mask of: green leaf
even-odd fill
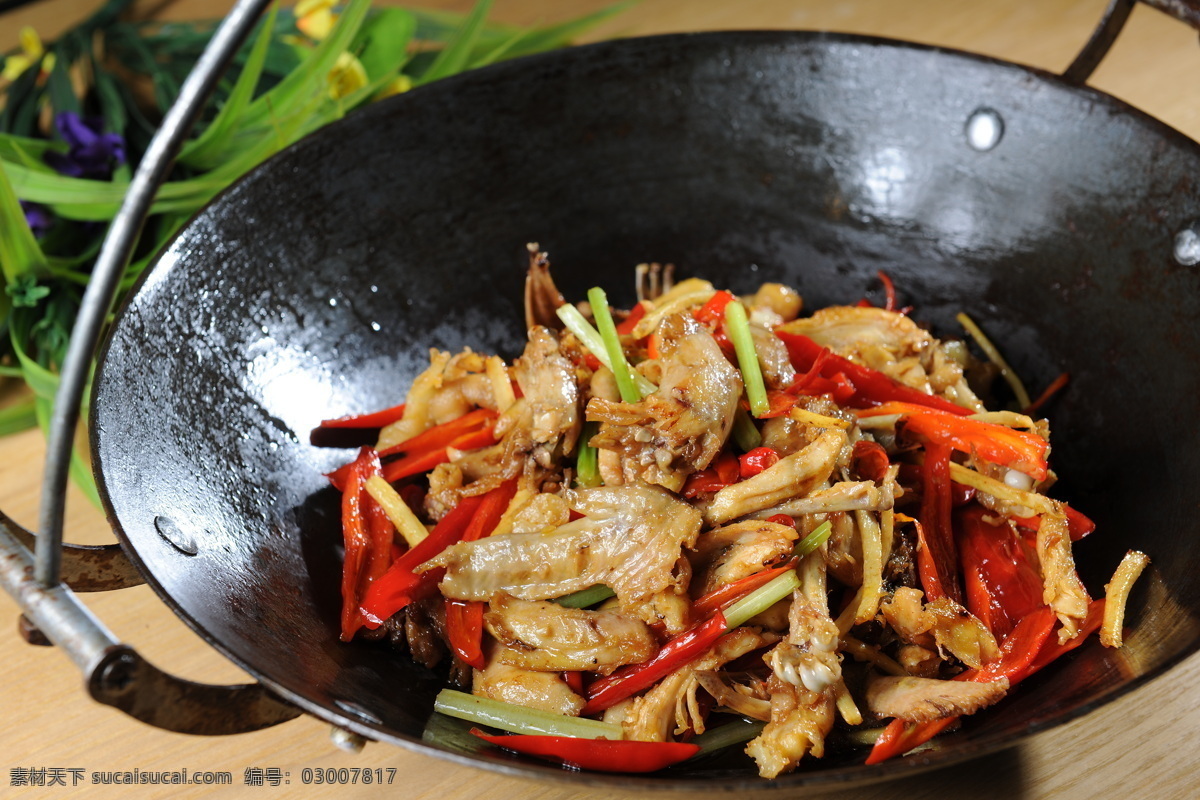
[[[243,123],[247,128],[254,125],[267,129],[276,121],[293,113],[298,107],[308,105],[313,95],[324,91],[328,74],[333,67],[339,55],[347,49],[362,23],[369,8],[370,0],[352,0],[343,10],[329,36],[314,48],[312,54],[270,91],[257,98],[246,111]]]
[[[27,274],[41,274],[46,268],[46,260],[27,222],[17,196],[7,176],[8,167],[0,161],[0,230],[4,230],[4,235],[0,235],[0,270],[10,286]]]
[[[554,49],[569,45],[578,37],[603,22],[618,15],[636,4],[636,0],[613,5],[559,24],[532,29],[523,32],[517,41],[512,44],[504,55],[507,59]]]
[[[446,42],[445,46],[426,71],[417,78],[417,84],[424,84],[460,72],[466,68],[470,61],[471,53],[484,28],[485,21],[491,7],[491,0],[479,0],[471,11]]]
[[[62,47],[55,48],[56,56],[54,66],[48,77],[46,86],[52,108],[55,114],[71,111],[76,114],[82,114],[82,108],[79,99],[75,94],[68,73],[68,69],[70,64],[69,55]]]
[[[36,276],[31,273],[25,273],[6,285],[5,292],[11,300],[13,307],[22,308],[32,308],[37,306],[40,301],[50,294],[50,288],[39,284]]]
[[[274,6],[268,15],[254,43],[245,66],[239,75],[233,89],[213,121],[199,136],[187,144],[178,158],[179,162],[201,169],[210,169],[218,165],[225,159],[230,142],[237,130],[240,116],[249,103],[258,84],[274,30],[278,7]]]
[[[101,503],[93,475],[89,463],[81,454],[77,448],[72,448],[69,467],[69,476],[93,505],[99,507]],[[38,423],[44,432],[48,435],[52,416],[53,402],[40,397],[35,400],[35,410]]]
[[[350,49],[357,54],[370,79],[374,81],[386,76],[390,79],[409,59],[409,48],[416,34],[417,22],[414,14],[407,9],[394,7],[380,9],[369,17],[362,27]]]
[[[33,397],[21,402],[11,405],[0,410],[0,436],[6,436],[26,430],[37,425],[36,401]]]
[[[129,116],[126,112],[126,100],[112,75],[100,64],[92,59],[92,69],[94,80],[95,93],[105,124],[105,130],[125,136],[126,128],[129,121]]]
[[[44,160],[45,153],[56,152],[66,153],[69,149],[64,143],[43,139],[36,139],[8,134],[0,133],[0,160],[11,162],[33,170],[53,175],[57,174]]]

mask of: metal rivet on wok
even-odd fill
[[[198,547],[193,537],[181,529],[171,518],[160,515],[154,518],[155,528],[162,538],[181,552],[187,555],[197,555]]]
[[[103,666],[99,678],[101,688],[107,692],[120,693],[129,687],[134,679],[135,662],[133,658],[127,654],[122,654]]]
[[[330,737],[333,744],[340,749],[352,753],[357,753],[363,750],[368,740],[361,735],[343,728],[336,726],[332,726],[330,733]]]
[[[334,705],[339,709],[359,718],[369,723],[378,724],[382,724],[380,719],[357,703],[352,701],[346,701],[339,699],[334,699]]]
[[[1004,134],[1004,121],[998,112],[991,108],[981,107],[974,111],[967,120],[964,130],[968,144],[974,149],[981,152],[986,152],[997,146]]]
[[[1174,240],[1174,255],[1177,262],[1184,266],[1193,266],[1200,263],[1200,219],[1177,233]]]

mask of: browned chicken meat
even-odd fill
[[[1023,678],[1101,627],[1101,644],[1120,646],[1124,602],[1146,556],[1127,558],[1102,611],[1076,573],[1073,550],[1091,522],[1046,494],[1056,479],[1047,462],[1050,423],[1017,411],[985,411],[967,377],[986,374],[962,342],[940,340],[901,311],[838,305],[804,316],[800,293],[776,282],[741,297],[694,277],[675,282],[670,268],[644,264],[636,307],[612,310],[598,290],[577,306],[567,303],[551,279],[546,254],[531,246],[526,298],[526,345],[510,364],[497,355],[435,351],[373,447],[328,477],[342,494],[344,561],[341,637],[389,641],[475,695],[453,705],[476,724],[522,731],[530,721],[588,739],[601,736],[686,757],[692,741],[733,720],[758,774],[774,779],[826,754],[860,745],[880,723],[887,726],[865,759],[870,763],[898,756],[960,717],[1000,703]],[[1049,642],[1036,655],[1022,650],[1030,641]],[[968,325],[982,352],[995,349]],[[476,719],[463,709],[488,706]]]
[[[709,331],[687,316],[677,315],[666,319],[660,327],[661,381],[657,391],[636,403],[616,402],[597,397],[587,404],[587,419],[602,422],[600,432],[589,442],[593,447],[620,452],[625,471],[633,478],[678,492],[688,475],[707,467],[721,450],[729,436],[742,387],[740,375],[725,356]]]

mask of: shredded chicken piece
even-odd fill
[[[899,587],[879,608],[886,622],[906,641],[927,648],[935,647],[950,653],[970,667],[977,669],[999,657],[999,648],[993,635],[982,622],[947,596],[922,605],[922,591],[909,587]]]
[[[820,758],[824,752],[824,742],[835,721],[838,697],[844,688],[838,652],[839,630],[829,614],[826,596],[825,565],[819,554],[813,553],[805,558],[800,567],[801,587],[794,592],[789,616],[790,626],[787,637],[764,658],[773,671],[767,683],[770,692],[771,718],[759,736],[748,744],[746,752],[756,761],[761,777],[772,778],[793,770],[807,753]]]
[[[584,670],[607,672],[618,666],[647,660],[657,651],[657,639],[643,621],[615,612],[567,608],[548,601],[529,601],[502,594],[492,599],[484,620],[488,632],[506,647],[497,651],[496,657],[505,663],[523,668],[544,671]]]
[[[579,436],[582,425],[580,393],[573,366],[559,351],[556,337],[544,327],[536,327],[529,330],[529,341],[522,356],[515,361],[512,371],[526,401],[529,427],[525,433],[528,437],[529,451],[535,462],[544,469],[554,468],[558,457],[571,453]]]
[[[1005,696],[1010,682],[1004,677],[992,682],[983,682],[944,680],[907,676],[902,677],[871,675],[867,683],[866,702],[870,711],[881,717],[893,717],[916,723],[928,722],[948,717],[968,715],[993,704]]]
[[[691,473],[707,467],[720,451],[729,435],[742,388],[741,376],[725,357],[712,335],[689,316],[677,315],[667,319],[659,329],[662,373],[658,390],[636,403],[615,402],[596,397],[587,404],[587,419],[603,422],[601,430],[590,442],[593,447],[620,452],[626,470],[642,481],[678,491]]]
[[[1090,599],[1076,572],[1071,547],[1067,519],[1059,503],[1053,503],[1056,513],[1043,514],[1036,538],[1036,547],[1044,583],[1043,600],[1056,614],[1061,624],[1058,636],[1060,644],[1078,636],[1080,623],[1086,618]]]
[[[440,585],[443,596],[460,599],[488,600],[500,591],[528,600],[551,599],[601,583],[613,589],[622,604],[638,601],[675,586],[675,567],[685,547],[692,547],[700,530],[700,512],[662,489],[641,485],[578,490],[567,495],[570,506],[584,516],[547,533],[516,533],[455,544],[417,568],[421,571],[443,566],[447,571]]]
[[[775,506],[793,498],[805,496],[827,480],[837,464],[847,440],[845,432],[840,430],[827,430],[801,451],[785,457],[756,475],[740,482],[724,487],[716,493],[704,514],[706,524],[715,525]]]
[[[803,300],[800,294],[790,287],[780,283],[767,282],[762,284],[752,299],[751,306],[757,308],[767,308],[780,317],[781,321],[790,321],[795,319],[803,308]]]
[[[544,493],[538,493],[527,500],[512,517],[510,526],[504,533],[549,533],[570,521],[570,508],[565,498],[559,495]]]
[[[691,730],[698,734],[704,731],[704,716],[697,705],[696,692],[700,685],[695,673],[718,669],[725,664],[772,641],[753,629],[740,627],[722,637],[705,653],[686,666],[669,675],[645,694],[635,699],[626,711],[622,725],[626,739],[640,741],[667,741],[672,735]]]
[[[804,335],[829,348],[835,353],[882,372],[911,387],[930,394],[937,394],[969,408],[982,410],[982,404],[966,384],[961,364],[947,355],[939,342],[905,315],[879,308],[852,306],[832,306],[817,311],[810,317],[785,323],[780,330]]]
[[[430,366],[417,376],[407,394],[404,411],[401,419],[382,428],[376,446],[379,451],[400,443],[423,431],[433,424],[429,411],[429,403],[442,385],[443,373],[452,356],[448,352],[430,349]]]
[[[702,305],[710,299],[716,292],[712,284],[702,279],[689,278],[674,285],[667,291],[656,298],[646,298],[650,307],[646,314],[635,326],[631,335],[633,339],[640,339],[654,332],[667,317],[685,312]]]
[[[750,325],[751,333],[763,377],[767,387],[773,389],[784,389],[796,378],[796,371],[791,363],[790,356],[784,343],[771,329],[755,324]]]
[[[773,522],[748,520],[731,524],[702,533],[698,538],[690,557],[695,573],[692,583],[692,594],[697,597],[751,574],[761,571],[764,567],[779,561],[792,552],[797,533],[794,527]]]
[[[475,670],[471,693],[475,695],[567,716],[578,716],[585,704],[584,698],[568,687],[559,673],[532,670],[510,665],[501,645],[493,649],[484,670]]]

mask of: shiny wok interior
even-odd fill
[[[1193,487],[1200,485],[1200,453],[1194,420],[1200,394],[1200,273],[1173,260],[1172,237],[1200,216],[1200,146],[1115,100],[1035,71],[973,56],[861,37],[796,33],[722,33],[618,41],[500,65],[380,102],[284,152],[226,192],[187,226],[147,275],[117,317],[95,382],[91,432],[103,497],[122,541],[165,602],[224,654],[286,698],[317,716],[374,738],[522,775],[643,788],[748,788],[760,786],[751,762],[736,752],[646,777],[583,775],[460,748],[458,737],[427,726],[441,678],[380,645],[338,642],[340,539],[338,498],[321,474],[349,459],[353,450],[314,447],[308,436],[321,419],[396,404],[434,347],[517,355],[523,343],[522,291],[527,241],[549,250],[560,287],[571,300],[602,284],[616,305],[633,304],[633,265],[657,260],[741,292],[773,279],[799,287],[809,308],[882,296],[876,270],[886,270],[915,318],[942,335],[961,335],[953,315],[965,310],[989,332],[1035,391],[1069,370],[1071,385],[1049,408],[1060,496],[1096,518],[1100,530],[1075,547],[1083,581],[1097,595],[1126,548],[1135,545],[1154,560],[1131,598],[1128,646],[1114,653],[1091,642],[923,755],[864,768],[861,753],[832,753],[775,782],[780,789],[874,780],[976,756],[1067,720],[1136,686],[1197,650],[1200,633],[1200,559]],[[969,119],[980,109],[1002,122],[1002,136],[990,149],[971,142]]]

